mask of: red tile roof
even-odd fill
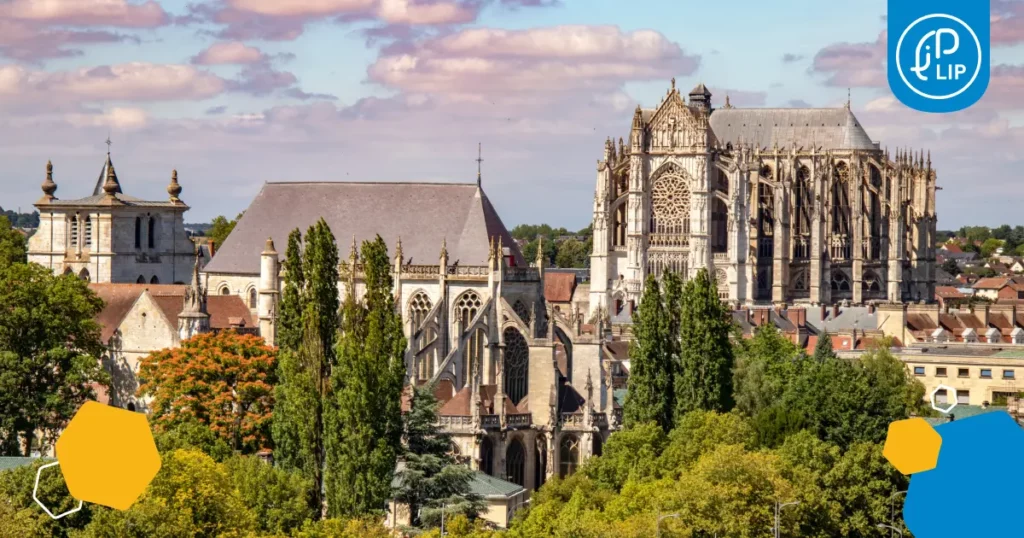
[[[935,289],[935,294],[937,298],[950,299],[966,298],[967,295],[959,291],[956,287],[950,286],[937,286]]]
[[[947,251],[953,253],[961,254],[963,252],[959,245],[954,243],[946,243],[942,248]]]
[[[549,302],[555,302],[566,303],[571,301],[576,285],[576,275],[572,273],[555,272],[557,273],[546,273],[544,276],[544,291],[545,299]]]

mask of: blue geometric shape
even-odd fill
[[[887,76],[890,88],[896,98],[910,108],[930,113],[946,113],[965,109],[978,101],[988,89],[990,75],[990,0],[888,0],[887,20],[888,67]]]
[[[993,412],[940,425],[935,428],[943,439],[936,469],[912,475],[903,512],[906,525],[916,538],[1024,536],[1021,526],[1019,488],[1024,481],[1024,431],[1007,412]]]

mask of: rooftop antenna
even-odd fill
[[[478,165],[477,184],[479,188],[481,185],[481,166],[483,161],[482,156],[482,144],[478,142],[478,157],[476,161]]]

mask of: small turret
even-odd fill
[[[103,185],[103,190],[107,197],[114,197],[116,194],[122,192],[116,174],[114,166],[111,161],[109,153],[108,153],[106,164],[106,179]]]

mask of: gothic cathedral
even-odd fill
[[[928,154],[899,151],[892,157],[867,135],[847,103],[846,107],[818,109],[740,109],[726,103],[722,109],[712,109],[711,94],[702,83],[691,91],[688,104],[673,83],[657,109],[636,108],[627,142],[606,140],[603,158],[598,161],[594,209],[590,315],[627,321],[639,300],[645,278],[674,270],[689,279],[705,267],[717,281],[720,296],[734,306],[764,304],[897,303],[932,299],[935,285],[936,177]]]

